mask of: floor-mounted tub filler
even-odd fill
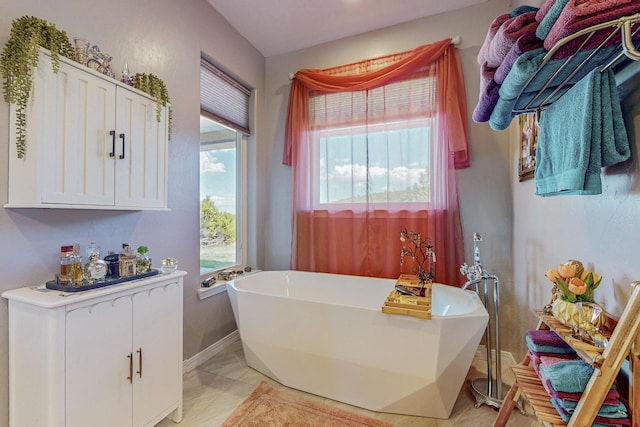
[[[382,314],[381,306],[394,286],[396,280],[296,271],[264,271],[227,282],[227,288],[248,365],[286,386],[374,411],[438,418],[448,418],[452,410],[488,321],[488,314],[476,293],[434,283],[432,291],[432,320],[426,320],[404,315]]]

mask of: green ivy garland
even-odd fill
[[[137,73],[132,78],[133,85],[135,88],[147,93],[156,99],[156,118],[159,123],[161,118],[162,107],[167,106],[170,102],[170,98],[166,87],[162,79],[153,74]],[[169,104],[168,111],[168,139],[171,140],[172,128],[172,110]]]
[[[6,44],[0,58],[0,68],[4,77],[3,88],[5,101],[16,105],[17,151],[18,158],[23,158],[26,150],[26,109],[33,83],[33,70],[38,64],[40,45],[51,52],[52,69],[55,74],[59,69],[59,55],[75,60],[75,50],[65,31],[57,29],[55,25],[37,17],[29,16],[24,16],[13,20],[9,39]]]

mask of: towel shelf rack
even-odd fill
[[[542,60],[541,64],[526,81],[521,89],[514,106],[522,105],[517,102],[525,93],[529,94],[533,93],[531,99],[522,106],[513,109],[514,115],[526,113],[535,113],[539,114],[567,89],[570,81],[578,72],[588,64],[592,69],[601,66],[604,70],[621,64],[620,59],[640,60],[640,51],[637,46],[638,40],[634,41],[640,34],[640,13],[639,13],[594,25],[576,32],[558,41]],[[564,61],[554,73],[545,81],[540,82],[535,78],[546,75],[542,70],[552,61]],[[578,46],[570,56],[560,59],[554,59],[559,50],[570,43],[574,43]],[[616,48],[602,58],[597,54],[605,48],[609,48],[613,44]],[[535,80],[539,90],[527,90]],[[592,40],[596,41],[596,48],[587,47]],[[603,39],[599,44],[595,38],[597,32]],[[584,58],[576,59],[581,51],[583,55],[589,54]],[[590,63],[595,57],[599,60],[597,64]],[[617,35],[621,41],[611,42]],[[561,75],[563,80],[555,81]],[[609,33],[605,33],[607,29],[611,29]]]
[[[640,282],[631,282],[631,295],[618,321],[607,313],[606,327],[612,332],[607,346],[602,353],[589,345],[577,347],[575,341],[570,336],[570,328],[562,324],[552,316],[538,311],[539,321],[537,329],[551,329],[567,342],[582,359],[594,367],[594,371],[576,408],[568,422],[564,421],[555,410],[548,395],[533,368],[531,359],[528,354],[522,362],[512,367],[517,380],[509,391],[492,427],[505,427],[512,412],[521,396],[531,404],[538,420],[554,427],[564,426],[573,427],[582,427],[592,425],[604,401],[606,394],[613,384],[627,358],[629,362],[629,386],[626,393],[620,388],[621,394],[628,394],[625,399],[628,405],[631,427],[640,427],[640,416],[637,412],[640,408]]]

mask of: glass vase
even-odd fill
[[[151,259],[147,253],[143,254],[140,254],[137,259],[136,264],[136,270],[138,274],[143,273],[145,273],[149,271],[151,267]]]

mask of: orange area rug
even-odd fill
[[[276,427],[287,426],[324,427],[394,427],[390,423],[353,413],[344,410],[291,395],[285,392],[274,389],[266,381],[262,381],[247,399],[235,409],[222,425],[222,427]]]

